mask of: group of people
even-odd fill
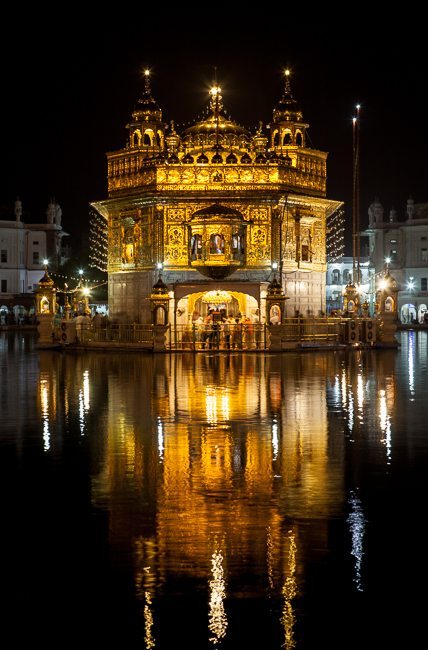
[[[258,323],[253,323],[248,316],[239,314],[236,316],[228,316],[225,309],[218,311],[211,308],[205,317],[199,315],[192,323],[192,330],[187,333],[193,336],[187,343],[191,343],[195,342],[200,349],[224,349],[228,350],[239,349],[249,349],[256,347],[261,329]],[[185,337],[183,337],[183,348],[186,343]]]

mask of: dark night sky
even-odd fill
[[[207,92],[216,64],[226,109],[236,121],[254,129],[260,119],[268,123],[283,86],[282,70],[288,65],[293,70],[292,87],[310,127],[309,134],[314,147],[328,151],[328,197],[346,201],[348,224],[351,217],[352,108],[358,100],[362,105],[361,142],[361,221],[365,225],[368,205],[377,193],[387,211],[393,205],[402,213],[409,193],[417,202],[428,200],[426,165],[426,109],[423,97],[426,59],[424,42],[404,23],[382,28],[369,23],[354,30],[331,28],[321,22],[286,29],[277,37],[272,36],[272,26],[265,28],[256,19],[254,25],[223,29],[224,20],[214,29],[188,26],[184,29],[171,20],[162,29],[158,19],[142,30],[127,27],[127,20],[112,26],[69,23],[66,30],[50,22],[33,31],[29,20],[17,39],[2,40],[2,164],[0,204],[12,208],[16,194],[22,198],[26,221],[43,221],[48,199],[54,195],[63,209],[63,227],[77,237],[87,226],[88,202],[106,197],[106,151],[123,147],[126,141],[125,126],[143,87],[141,71],[147,65],[153,70],[152,87],[166,121],[186,122],[195,118],[207,102]]]

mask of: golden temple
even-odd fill
[[[217,83],[210,90],[209,106],[203,119],[178,134],[174,122],[165,127],[161,109],[153,97],[149,73],[146,69],[144,91],[127,126],[129,137],[124,149],[108,153],[108,199],[91,204],[106,221],[108,237],[109,308],[111,317],[120,321],[147,323],[154,321],[150,297],[160,269],[163,276],[156,292],[167,295],[165,322],[186,324],[205,314],[211,305],[202,299],[208,291],[220,290],[228,294],[227,313],[232,316],[244,315],[257,322],[269,321],[265,299],[270,284],[277,276],[287,299],[286,314],[317,315],[325,310],[326,241],[327,221],[343,204],[326,198],[326,153],[309,147],[307,143],[307,124],[292,93],[289,70],[285,75],[285,86],[270,123],[264,128],[262,122],[254,135],[228,117],[224,109],[221,89]]]

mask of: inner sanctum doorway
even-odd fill
[[[265,349],[265,318],[260,307],[266,290],[259,284],[251,283],[228,283],[227,287],[220,286],[213,289],[211,284],[189,287],[185,285],[175,288],[174,312],[171,321],[171,334],[169,344],[170,349],[199,351],[208,350],[250,350]]]

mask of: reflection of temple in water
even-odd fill
[[[133,361],[108,379],[109,405],[107,446],[103,470],[94,481],[94,503],[107,503],[110,514],[111,545],[123,544],[129,535],[132,539],[137,592],[145,606],[147,594],[152,598],[161,583],[163,592],[171,588],[173,577],[208,584],[218,584],[212,576],[213,562],[227,584],[227,593],[236,597],[256,597],[261,587],[278,598],[290,601],[284,608],[284,625],[290,624],[290,604],[305,573],[305,547],[316,548],[327,553],[329,532],[327,520],[339,512],[343,501],[343,447],[329,448],[324,375],[330,362],[326,355],[314,362],[313,357],[302,355],[291,363],[283,358],[254,356],[244,357],[166,357]],[[243,574],[254,570],[258,573],[248,584]],[[121,382],[121,372],[129,373],[135,381]],[[315,375],[317,389],[312,388]]]
[[[358,585],[364,586],[364,505],[358,491],[368,452],[384,456],[385,467],[393,456],[394,430],[392,426],[396,392],[395,352],[357,352],[351,355],[322,353],[313,355],[259,356],[202,355],[195,357],[82,354],[78,356],[41,353],[37,401],[40,417],[40,446],[47,454],[58,449],[66,433],[70,436],[69,418],[74,418],[74,435],[85,440],[91,451],[92,505],[108,513],[111,556],[132,563],[132,573],[145,624],[147,648],[155,631],[160,596],[176,597],[185,584],[207,592],[207,627],[212,639],[220,641],[229,629],[227,599],[258,599],[264,593],[281,603],[280,622],[286,647],[292,648],[296,617],[295,602],[308,579],[309,559],[326,558],[331,551],[331,520],[340,518],[349,501],[353,508],[350,526]],[[351,456],[352,475],[345,474],[345,460]],[[369,420],[362,426],[362,411]]]

